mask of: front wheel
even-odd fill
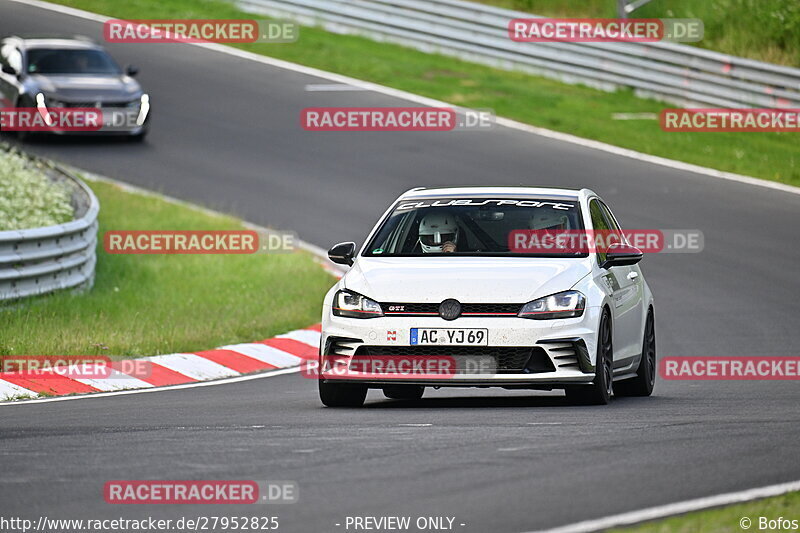
[[[326,406],[331,407],[361,407],[366,399],[367,389],[365,385],[345,383],[326,383],[319,379],[319,393],[321,402]]]
[[[654,315],[652,309],[648,313],[643,338],[642,357],[635,377],[618,383],[614,387],[615,394],[619,396],[640,397],[650,396],[653,390],[656,376],[656,345],[655,336]]]
[[[35,132],[29,131],[16,131],[16,136],[19,142],[28,142],[34,139],[36,135]],[[28,99],[27,97],[21,96],[17,103],[17,108],[36,109],[36,105],[33,101]]]
[[[611,321],[608,311],[604,311],[600,323],[598,334],[598,341],[596,363],[596,375],[591,385],[570,386],[565,389],[568,400],[579,405],[605,405],[609,403],[613,390],[613,351]]]

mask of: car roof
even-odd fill
[[[73,37],[55,37],[37,36],[25,37],[15,36],[7,39],[26,49],[50,48],[63,49],[102,49],[102,47],[88,38],[79,36]]]
[[[490,187],[451,187],[417,188],[406,191],[399,199],[418,199],[435,198],[503,196],[563,198],[578,200],[594,194],[588,189],[557,188],[551,187],[516,186],[501,187],[494,186]]]

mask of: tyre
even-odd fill
[[[325,383],[319,379],[319,393],[321,402],[326,406],[331,407],[361,407],[365,400],[368,388],[364,385],[344,383]]]
[[[18,141],[23,143],[31,141],[35,138],[35,133],[28,131],[17,131],[16,134]],[[37,108],[34,102],[24,97],[20,97],[19,101],[17,103],[16,108]]]
[[[424,386],[408,385],[396,385],[383,388],[383,392],[386,397],[391,399],[408,400],[418,400],[422,398],[425,388]]]
[[[580,405],[605,405],[609,403],[613,390],[613,349],[611,320],[608,311],[604,311],[600,323],[598,334],[598,339],[596,363],[596,375],[591,385],[570,386],[565,389],[566,395],[570,402]]]
[[[619,382],[614,387],[614,392],[617,396],[640,397],[651,396],[654,387],[656,376],[656,346],[655,335],[654,314],[652,308],[648,312],[643,338],[642,357],[635,377]]]

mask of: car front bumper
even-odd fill
[[[503,387],[557,388],[574,384],[586,384],[594,379],[597,329],[601,308],[587,308],[582,317],[552,320],[535,320],[512,317],[461,317],[453,321],[446,321],[439,317],[383,317],[368,319],[356,319],[333,316],[326,305],[323,318],[319,378],[326,382],[357,382],[376,387],[392,384],[415,384],[442,387],[498,386]],[[488,346],[411,346],[411,328],[487,329]],[[438,365],[430,366],[430,359],[447,362],[447,369],[441,372]],[[527,351],[531,354],[526,363],[517,355]],[[484,363],[493,359],[495,365],[469,364],[472,360]],[[513,353],[514,364],[505,354]]]

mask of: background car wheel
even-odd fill
[[[28,142],[34,138],[35,134],[34,132],[26,131],[16,131],[16,135],[17,139],[21,142]],[[21,96],[16,105],[17,108],[36,108],[35,103],[31,100],[23,96]]]
[[[614,393],[619,396],[626,396],[643,397],[650,396],[653,390],[656,376],[656,346],[655,337],[654,314],[651,308],[648,313],[643,337],[642,358],[635,378],[630,379],[619,382],[614,386]]]
[[[398,385],[394,386],[383,387],[383,392],[386,397],[391,399],[410,400],[417,400],[422,398],[425,388],[424,386],[408,385]]]
[[[319,379],[319,391],[320,399],[325,406],[332,407],[361,407],[365,400],[367,392],[367,386],[357,384],[335,383],[325,383]]]
[[[591,385],[575,386],[565,388],[566,395],[570,402],[582,405],[604,405],[609,403],[613,389],[613,350],[611,320],[607,310],[603,312],[598,333],[598,340],[596,364],[596,375]]]

